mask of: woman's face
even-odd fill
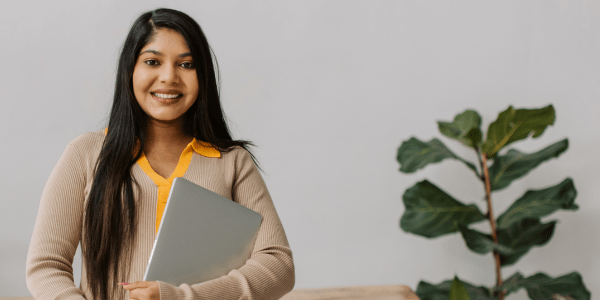
[[[199,87],[195,68],[189,48],[183,36],[176,31],[169,29],[159,29],[151,39],[142,49],[135,65],[133,75],[133,86],[134,94],[140,106],[151,119],[162,121],[172,121],[181,117],[193,104],[197,98]]]

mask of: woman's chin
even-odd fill
[[[179,115],[159,114],[154,114],[156,115],[149,114],[149,119],[152,123],[161,124],[174,124],[181,123],[183,119],[183,114]]]

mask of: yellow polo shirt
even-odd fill
[[[179,161],[174,171],[169,178],[165,178],[158,174],[153,170],[144,153],[140,157],[137,162],[141,168],[154,182],[158,188],[158,193],[156,219],[156,225],[155,232],[157,232],[161,221],[174,178],[179,177],[183,177],[187,170],[191,161],[194,152],[200,155],[207,157],[219,158],[222,154],[220,152],[205,142],[198,142],[195,138],[186,146],[181,155]],[[105,134],[107,134],[108,127],[105,130]]]

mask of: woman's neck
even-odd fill
[[[163,121],[152,119],[148,119],[147,135],[148,133],[147,146],[145,147],[154,148],[165,148],[187,144],[192,141],[193,137],[185,134],[183,130],[183,118],[179,118],[171,121]]]

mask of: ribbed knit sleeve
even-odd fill
[[[226,299],[278,299],[293,289],[295,281],[294,265],[291,251],[284,230],[266,186],[256,166],[247,151],[240,149],[236,149],[235,170],[231,194],[234,201],[261,214],[263,218],[250,259],[241,268],[230,271],[229,274],[216,279],[193,285],[183,284],[177,287],[164,282],[159,281],[161,300]]]
[[[83,207],[85,198],[84,191],[86,184],[86,166],[82,161],[76,145],[87,142],[85,136],[80,136],[68,145],[52,172],[44,188],[26,262],[26,281],[29,290],[36,300],[55,299],[69,299],[78,300],[85,299],[81,290],[74,283],[72,263],[80,239]]]

